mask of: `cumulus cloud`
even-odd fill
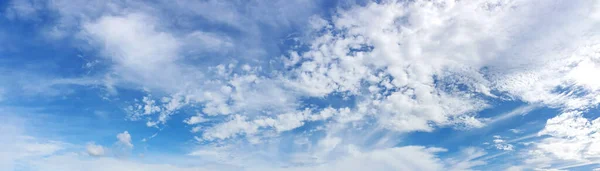
[[[493,140],[492,142],[494,143],[494,147],[499,150],[509,151],[513,151],[514,150],[514,146],[513,145],[506,142],[501,136],[497,135],[495,135]]]
[[[192,125],[200,123],[205,122],[208,120],[204,118],[200,115],[196,115],[198,116],[193,116],[184,121],[187,124]]]
[[[172,88],[174,84],[164,85],[164,83],[177,83],[182,75],[173,63],[177,61],[178,55],[179,42],[174,36],[167,32],[156,30],[156,19],[142,13],[134,13],[123,16],[105,16],[83,25],[83,29],[84,35],[89,36],[91,42],[96,42],[104,48],[104,55],[117,65],[113,68],[117,74],[127,81],[143,83],[145,87],[154,88],[158,87],[166,89]]]
[[[443,2],[387,3],[371,3],[363,7],[356,7],[338,13],[330,23],[317,22],[321,27],[315,26],[317,35],[310,44],[310,51],[292,51],[287,65],[294,66],[290,82],[292,86],[304,91],[310,96],[323,96],[334,92],[347,93],[351,95],[364,96],[366,100],[359,102],[373,109],[362,115],[377,113],[380,124],[391,130],[400,131],[432,131],[434,126],[458,125],[468,127],[480,127],[484,125],[470,114],[487,107],[486,102],[476,97],[478,94],[491,95],[482,74],[475,71],[484,66],[480,61],[494,57],[487,52],[498,50],[500,40],[493,39],[496,33],[493,21],[499,20],[488,11],[479,8],[478,4],[456,4],[452,1]],[[456,91],[451,89],[458,85],[467,85],[466,91]],[[455,34],[441,34],[459,28],[466,32],[452,32]],[[480,13],[479,18],[470,18],[473,11]]]
[[[131,142],[131,135],[127,132],[129,131],[125,131],[122,133],[117,134],[117,136],[116,136],[118,140],[117,143],[125,146],[131,148],[133,148],[133,144]]]
[[[519,155],[508,158],[519,160],[512,169],[528,170],[526,169],[559,170],[567,170],[580,167],[593,166],[600,163],[598,154],[599,149],[596,141],[598,129],[597,127],[598,119],[590,119],[583,116],[585,112],[576,110],[564,111],[555,117],[548,119],[543,129],[536,133],[509,141],[505,141],[501,139],[503,137],[495,137],[496,144],[503,144],[511,142],[521,142],[525,147],[517,148],[511,145],[511,150],[515,150]],[[502,150],[506,146],[500,146]]]
[[[598,163],[598,159],[600,156],[600,145],[597,139],[599,137],[598,130],[600,119],[589,120],[583,117],[581,111],[568,111],[548,120],[544,129],[537,134],[540,136],[550,136],[533,143],[533,148],[529,150],[530,156],[528,162],[542,167],[547,166],[557,166],[557,164],[562,164],[570,162],[581,163]],[[546,160],[536,160],[536,158],[546,158]]]
[[[91,142],[86,145],[86,151],[89,155],[94,156],[100,156],[104,155],[105,151],[103,146],[99,145],[97,145],[93,142]]]

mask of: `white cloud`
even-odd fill
[[[234,115],[230,121],[224,123],[211,128],[203,134],[204,139],[210,140],[219,139],[225,139],[229,138],[238,134],[242,134],[251,135],[258,131],[258,125],[248,122],[245,116]]]
[[[208,121],[208,120],[204,118],[200,115],[196,115],[198,116],[193,116],[184,121],[187,124],[192,125],[197,124]]]
[[[439,81],[443,82],[448,75],[447,71],[471,74],[467,76],[460,76],[466,79],[481,79],[481,74],[471,71],[480,67],[479,57],[486,57],[482,49],[493,51],[499,40],[492,39],[495,34],[492,23],[496,18],[487,14],[475,4],[455,4],[449,0],[445,6],[438,6],[434,3],[425,2],[405,3],[371,3],[363,7],[356,7],[346,11],[340,11],[329,25],[325,25],[321,21],[317,30],[325,30],[313,39],[309,51],[291,52],[290,61],[303,61],[296,63],[289,63],[290,66],[300,65],[291,74],[295,79],[289,81],[290,86],[296,87],[311,96],[323,96],[336,92],[347,92],[352,95],[366,96],[367,100],[361,102],[378,111],[380,124],[389,129],[399,131],[432,131],[434,126],[457,125],[464,125],[468,127],[481,127],[483,124],[468,115],[487,107],[486,103],[473,95],[478,93],[489,94],[479,83],[464,82],[472,86],[464,93],[456,91],[447,92],[434,82]],[[454,29],[468,30],[469,36],[458,31],[456,35],[441,34]],[[470,18],[472,11],[480,12],[486,19],[477,20]],[[478,43],[490,43],[492,47],[478,47]],[[371,92],[362,93],[358,91],[368,87]],[[428,39],[437,35],[436,41]],[[463,82],[447,83],[453,85]],[[436,49],[425,51],[421,49]]]
[[[529,142],[528,148],[518,149],[523,154],[519,157],[524,159],[520,167],[525,168],[550,169],[567,169],[574,167],[596,164],[600,163],[600,146],[597,138],[600,137],[598,133],[599,127],[600,119],[589,120],[583,116],[581,111],[566,111],[553,118],[549,119],[543,129],[537,135],[543,137]]]
[[[131,135],[127,132],[129,131],[125,131],[122,133],[117,134],[117,136],[116,136],[118,140],[117,143],[125,146],[131,148],[133,148],[133,144],[131,142]]]
[[[600,84],[591,74],[599,71],[597,36],[597,16],[584,14],[598,14],[598,5],[593,2],[566,2],[546,3],[522,1],[440,1],[382,2],[336,9],[331,20],[312,17],[309,34],[302,37],[301,48],[291,50],[286,57],[269,59],[269,66],[286,65],[282,70],[269,70],[268,63],[222,62],[213,67],[197,66],[193,63],[204,58],[189,56],[194,47],[205,46],[199,51],[226,54],[230,50],[241,49],[249,58],[264,54],[266,50],[249,48],[250,44],[265,45],[261,42],[239,43],[248,40],[258,40],[267,34],[257,30],[263,24],[277,26],[293,26],[300,22],[289,20],[306,14],[301,9],[312,9],[312,2],[307,5],[294,2],[256,3],[247,15],[236,12],[236,4],[214,1],[200,2],[178,1],[163,9],[191,13],[210,21],[240,29],[246,39],[200,30],[187,31],[173,30],[160,11],[145,5],[126,7],[125,3],[97,1],[90,2],[57,0],[48,5],[62,15],[58,27],[69,25],[80,30],[79,37],[102,49],[102,55],[109,66],[110,83],[105,84],[108,90],[115,86],[140,90],[147,94],[128,108],[130,119],[145,119],[149,127],[159,127],[181,108],[190,107],[202,113],[186,118],[185,123],[194,125],[191,131],[202,135],[200,140],[239,147],[237,136],[257,146],[258,150],[272,150],[265,145],[282,139],[284,133],[306,126],[306,135],[319,131],[326,135],[306,141],[298,150],[297,159],[311,164],[331,161],[332,166],[323,165],[315,168],[346,167],[364,167],[352,165],[366,159],[366,166],[390,170],[405,167],[416,170],[436,170],[445,168],[432,153],[421,147],[392,148],[396,137],[403,133],[415,131],[432,131],[439,127],[473,128],[480,127],[531,111],[535,107],[525,106],[485,122],[477,116],[478,112],[491,106],[486,99],[519,100],[532,104],[569,109],[585,109],[599,105]],[[550,136],[535,144],[532,155],[544,156],[535,159],[541,162],[556,159],[581,161],[596,157],[594,123],[578,114],[563,114],[549,122],[542,134]],[[311,98],[320,100],[332,96],[341,96],[347,99],[347,107],[311,107]],[[358,157],[334,161],[330,157],[351,144],[368,151]],[[469,159],[453,162],[457,171],[482,164]],[[131,135],[126,131],[117,135],[119,144],[132,148]],[[495,147],[502,150],[515,150],[512,145],[499,137],[494,139]],[[25,15],[32,15],[37,10],[29,6],[14,5],[14,9]],[[55,83],[89,85],[98,83],[64,79]],[[427,161],[417,161],[395,153],[404,152],[424,157]],[[33,145],[31,151],[52,151],[50,147]],[[483,156],[484,152],[471,149],[468,156]],[[385,134],[372,143],[366,143],[375,134]],[[96,159],[106,163],[120,163],[111,159]],[[321,124],[313,128],[309,122]],[[369,150],[384,148],[391,151]],[[88,163],[77,158],[76,162]],[[178,24],[186,26],[186,20]],[[208,120],[212,123],[201,125]]]
[[[600,157],[600,144],[598,138],[600,138],[600,133],[597,131],[600,130],[600,119],[590,120],[583,117],[581,112],[577,111],[572,111],[563,113],[547,121],[546,126],[543,130],[538,133],[540,135],[547,135],[551,136],[536,143],[536,147],[541,151],[551,155],[562,160],[573,160],[584,161]]]
[[[103,156],[105,152],[105,148],[104,147],[100,145],[97,145],[93,142],[91,142],[86,145],[86,150],[89,155],[94,156]]]
[[[0,144],[0,162],[0,170],[13,170],[21,167],[20,163],[31,158],[38,158],[51,155],[65,149],[68,145],[65,143],[37,138],[27,135],[22,123],[27,121],[13,116],[13,115],[2,108],[0,111],[5,118],[0,122]]]
[[[75,153],[69,153],[49,156],[35,160],[25,161],[28,165],[27,168],[46,170],[63,170],[67,171],[76,170],[113,170],[117,171],[142,170],[172,170],[176,171],[222,170],[296,170],[300,171],[305,170],[340,170],[340,169],[353,171],[374,169],[377,170],[422,170],[426,171],[445,170],[468,170],[472,166],[480,165],[482,163],[471,159],[481,155],[466,150],[463,156],[459,156],[453,160],[443,161],[436,155],[440,152],[444,152],[446,149],[432,148],[427,148],[420,146],[406,146],[376,150],[368,152],[355,151],[350,155],[342,156],[337,160],[331,162],[314,165],[307,165],[280,167],[275,167],[271,165],[254,165],[241,168],[233,165],[222,165],[206,164],[202,166],[186,166],[186,167],[170,164],[165,164],[147,163],[125,160],[109,157],[95,158],[91,158]]]
[[[90,41],[101,46],[104,50],[104,55],[116,64],[113,69],[124,81],[136,83],[142,83],[143,87],[158,88],[162,90],[172,91],[178,87],[176,83],[180,82],[182,74],[175,63],[179,57],[179,52],[180,44],[177,38],[169,33],[158,30],[156,23],[157,19],[142,13],[134,13],[123,16],[105,16],[100,18],[95,21],[84,23],[83,28],[83,36],[89,37]]]
[[[82,145],[70,144],[62,142],[50,140],[41,137],[27,136],[32,132],[25,132],[32,130],[25,128],[30,120],[26,118],[15,117],[12,113],[6,113],[6,108],[0,108],[0,112],[3,112],[4,119],[0,121],[0,155],[0,170],[62,170],[66,171],[93,170],[103,171],[107,170],[126,171],[137,170],[141,171],[154,170],[194,171],[205,170],[214,170],[219,167],[219,170],[240,170],[234,167],[228,166],[214,166],[210,164],[194,167],[182,167],[172,163],[172,158],[164,158],[167,160],[157,160],[161,163],[154,163],[121,159],[117,157],[94,157],[103,155],[107,149],[92,142]],[[130,142],[130,136],[126,130],[118,136],[119,142]],[[83,147],[86,151],[86,153],[79,152]]]
[[[45,1],[35,0],[30,1],[28,0],[13,0],[8,2],[8,6],[6,10],[6,17],[13,19],[37,20],[41,19],[40,18],[38,11],[42,9],[46,6],[46,2]]]
[[[494,143],[494,147],[499,150],[509,151],[513,151],[514,150],[514,146],[506,141],[506,140],[501,137],[502,136],[495,135],[493,140],[492,142]]]
[[[327,122],[327,129],[347,123],[341,121],[346,120],[354,124],[361,124],[374,117],[377,125],[394,132],[431,131],[440,126],[454,126],[481,127],[487,123],[493,123],[534,110],[538,105],[529,105],[494,118],[489,122],[480,121],[474,114],[489,106],[484,98],[520,99],[530,103],[555,106],[582,107],[594,105],[594,82],[572,81],[579,79],[554,72],[570,72],[573,62],[568,63],[555,61],[590,61],[587,57],[577,60],[589,50],[558,56],[547,57],[519,47],[531,47],[524,39],[531,39],[536,42],[544,42],[549,38],[537,35],[523,37],[520,32],[538,26],[527,24],[535,22],[540,14],[533,10],[535,3],[505,1],[483,8],[490,3],[483,1],[472,3],[448,1],[438,2],[419,2],[410,3],[370,3],[364,7],[358,6],[338,12],[330,23],[318,22],[310,41],[308,50],[291,51],[286,65],[291,72],[282,74],[283,83],[301,97],[325,97],[336,93],[357,97],[356,107],[352,109],[349,115],[338,115],[334,117],[336,122]],[[271,129],[261,129],[271,127],[277,130],[289,130],[303,125],[304,114],[298,113],[293,116],[285,112],[276,114],[278,117],[266,117],[254,120],[254,115],[238,115],[230,109],[237,104],[223,105],[224,99],[211,104],[203,111],[210,114],[233,113],[234,117],[203,132],[204,139],[212,140],[229,138],[239,135],[254,137],[262,134],[271,135]],[[582,97],[572,94],[556,93],[556,88],[574,83],[592,92]],[[537,67],[516,67],[505,61],[512,61],[514,57],[506,55],[513,53],[520,57],[533,55],[532,59],[516,62],[523,65],[535,63]],[[503,141],[493,145],[500,150],[514,150],[514,146]],[[566,34],[579,31],[580,23],[565,26]],[[575,4],[565,12],[572,12],[579,8],[585,8],[586,4]],[[288,118],[286,124],[277,127],[279,116]],[[557,78],[550,81],[540,80],[541,76]],[[553,44],[542,44],[542,49],[558,46]],[[550,10],[553,6],[539,6],[544,10]],[[336,130],[326,130],[327,134],[337,134]],[[565,51],[580,48],[577,46],[569,46]],[[553,29],[563,29],[561,25],[552,25]],[[218,100],[225,96],[213,96]],[[588,24],[582,29],[591,29]],[[559,18],[566,21],[570,18]],[[513,69],[508,72],[502,69]],[[585,66],[589,69],[595,66]]]
[[[263,129],[263,130],[267,129],[270,131],[264,131],[267,136],[273,131],[279,133],[292,130],[303,126],[305,122],[320,121],[326,120],[330,118],[343,119],[348,119],[348,113],[351,113],[348,108],[343,108],[338,110],[331,108],[326,108],[320,111],[303,110],[305,111],[292,112],[280,114],[275,117],[260,117],[256,119],[249,119],[248,117],[241,115],[232,115],[229,120],[210,128],[203,133],[203,139],[208,140],[223,139],[227,139],[238,135],[253,136],[260,133],[259,130]],[[342,124],[347,121],[341,120],[337,120]],[[191,119],[198,116],[195,116],[189,119]]]
[[[236,160],[241,160],[239,164],[247,166],[247,170],[296,170],[300,171],[307,170],[347,170],[351,171],[358,170],[420,170],[428,171],[441,170],[470,170],[472,167],[481,165],[486,163],[475,159],[485,154],[480,149],[470,148],[465,149],[458,155],[443,159],[438,156],[439,153],[446,152],[446,149],[430,147],[430,148],[419,146],[407,146],[387,148],[362,151],[351,145],[340,147],[346,152],[342,153],[336,153],[334,160],[322,160],[317,163],[313,163],[315,159],[323,156],[318,156],[298,154],[297,156],[293,156],[295,162],[291,165],[285,164],[282,166],[274,166],[273,161],[265,163],[256,162],[256,158],[233,157],[229,156],[230,154],[209,150],[200,150],[192,154],[206,158],[218,158],[229,161]],[[333,138],[329,138],[321,147],[330,150],[339,144],[339,139]],[[249,165],[243,162],[248,160],[255,162]]]
[[[505,170],[508,171],[521,171],[525,169],[521,166],[510,166],[510,167]]]
[[[511,118],[520,115],[525,115],[532,111],[533,110],[539,107],[539,106],[531,104],[527,105],[526,105],[518,107],[508,112],[501,114],[498,115],[486,122],[486,123],[491,124],[492,124]],[[513,130],[512,128],[511,131]]]
[[[334,92],[360,96],[359,106],[367,106],[365,110],[357,110],[359,115],[375,117],[380,125],[394,131],[432,131],[436,126],[459,125],[464,124],[471,127],[480,127],[485,124],[471,115],[489,106],[480,97],[495,98],[509,96],[506,100],[519,99],[532,104],[492,119],[491,123],[531,111],[540,103],[545,106],[572,108],[588,108],[598,104],[595,82],[578,81],[585,71],[595,70],[595,65],[583,65],[595,61],[596,45],[582,33],[593,32],[596,22],[591,18],[579,19],[578,10],[590,10],[588,4],[582,3],[571,4],[560,12],[552,11],[551,15],[563,23],[537,20],[547,17],[545,11],[554,10],[553,6],[565,3],[551,4],[505,1],[492,3],[487,1],[467,2],[444,1],[436,2],[417,2],[411,3],[374,3],[339,11],[330,23],[319,22],[308,50],[292,51],[286,64],[292,71],[288,84],[302,91],[308,96],[322,97]],[[523,36],[522,32],[543,26],[543,32]],[[515,149],[511,144],[498,144],[498,148],[509,150]],[[553,39],[572,40],[573,44],[554,43]],[[546,36],[545,32],[550,33],[559,29],[558,35]],[[497,90],[497,95],[492,94],[489,90]],[[567,92],[559,92],[562,87]],[[532,49],[545,49],[540,52]],[[563,16],[562,12],[570,13]]]
[[[222,53],[224,52],[224,49],[231,49],[234,47],[234,43],[232,39],[226,36],[208,32],[195,31],[189,34],[185,37],[183,41],[185,41],[188,46],[191,46],[190,49],[194,49],[193,47],[202,47],[204,48],[193,50],[189,53],[194,53],[197,51],[202,51]]]
[[[486,164],[486,162],[479,159],[481,157],[486,155],[485,151],[481,149],[472,147],[468,147],[460,151],[460,152],[457,156],[450,158],[446,159],[445,162],[448,167],[447,170],[458,171],[474,170],[473,169],[473,167],[484,165]]]

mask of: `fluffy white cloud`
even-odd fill
[[[600,119],[597,118],[593,120],[583,117],[583,112],[575,110],[576,111],[566,111],[553,118],[548,119],[544,128],[537,133],[538,138],[532,140],[525,143],[525,148],[515,150],[521,154],[516,159],[522,160],[521,165],[517,168],[526,169],[555,169],[560,170],[575,167],[591,165],[600,163],[600,146],[598,143],[598,134]]]
[[[494,147],[499,150],[509,151],[513,151],[514,150],[514,146],[513,145],[506,142],[501,136],[497,135],[495,135],[493,140],[492,142],[494,143]]]
[[[116,136],[118,140],[117,143],[125,146],[131,148],[133,147],[133,144],[131,142],[131,135],[127,132],[129,131],[125,131],[122,133],[117,134],[117,136]]]
[[[94,156],[100,156],[104,155],[105,151],[105,149],[104,147],[100,145],[97,145],[93,142],[91,142],[86,145],[86,151],[89,155]]]
[[[104,49],[103,54],[109,59],[116,64],[113,68],[116,73],[126,81],[137,83],[142,83],[144,87],[153,88],[158,88],[170,91],[177,88],[177,84],[181,83],[182,75],[181,71],[175,63],[179,57],[179,49],[180,45],[178,39],[169,33],[157,30],[156,19],[141,13],[134,13],[123,16],[105,16],[83,25],[83,36],[89,36],[91,42],[95,42]]]
[[[208,120],[204,118],[200,115],[196,115],[198,116],[193,116],[184,121],[187,124],[192,125],[200,123],[205,122]]]
[[[582,112],[576,111],[572,111],[563,113],[547,121],[546,126],[538,135],[547,135],[551,136],[536,143],[535,145],[540,151],[562,160],[576,160],[580,161],[595,160],[600,157],[600,141],[597,139],[600,138],[600,133],[597,131],[600,130],[600,119],[589,120],[582,116]]]
[[[290,52],[289,60],[286,64],[293,70],[289,84],[305,92],[311,96],[323,96],[336,92],[365,96],[366,100],[361,102],[371,108],[363,114],[377,114],[380,124],[389,129],[399,131],[431,131],[435,126],[458,125],[481,127],[482,123],[472,118],[471,114],[486,107],[487,103],[475,97],[476,94],[490,95],[489,88],[485,88],[486,80],[476,70],[484,66],[481,61],[493,57],[490,51],[495,51],[500,40],[493,39],[496,34],[494,27],[497,18],[484,9],[479,8],[478,3],[466,4],[455,4],[453,0],[444,2],[386,3],[370,3],[364,7],[358,7],[338,12],[331,23],[317,22],[315,33],[317,36],[310,43],[310,51]],[[462,92],[451,88],[460,84],[468,85],[468,89]],[[472,12],[478,12],[477,18],[473,18]],[[453,33],[448,35],[448,29]]]

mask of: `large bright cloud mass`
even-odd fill
[[[0,112],[0,170],[44,171],[49,170],[174,170],[412,170],[417,171],[462,170],[600,170],[600,33],[600,1],[474,0],[355,1],[303,0],[259,1],[168,0],[145,1],[89,0],[10,0],[0,2]]]

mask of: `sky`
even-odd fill
[[[2,0],[0,6],[0,170],[31,171],[102,171],[157,171],[161,170],[180,171],[245,170],[249,171],[368,170],[440,171],[487,170],[600,170],[600,1],[463,0],[274,0],[268,1],[164,0]]]

